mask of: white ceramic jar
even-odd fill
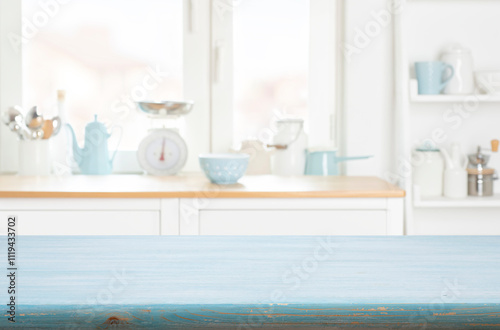
[[[443,195],[443,185],[444,165],[444,161],[439,150],[438,149],[426,150],[417,149],[417,150],[414,154],[414,160],[413,181],[414,185],[419,187],[420,195],[422,197],[437,197]]]
[[[273,139],[273,143],[276,148],[272,162],[272,173],[276,175],[304,175],[306,159],[307,137],[303,129],[304,121],[300,119],[283,119],[276,122],[277,132]]]
[[[444,94],[473,94],[475,90],[473,60],[471,51],[459,45],[452,45],[444,51],[441,57],[442,61],[453,66],[454,70],[454,76],[445,87]]]

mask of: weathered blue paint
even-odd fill
[[[356,328],[367,327],[382,328],[409,327],[479,329],[500,327],[500,237],[36,237],[20,236],[18,240],[18,327],[57,328],[106,328],[114,326],[133,328],[239,328],[243,329],[325,327]],[[1,237],[0,258],[6,260],[6,237]],[[6,276],[0,281],[2,296],[6,300]],[[0,327],[5,328],[9,325],[5,316],[0,321]]]

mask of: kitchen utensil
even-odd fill
[[[139,146],[137,153],[137,158],[140,165],[147,173],[155,175],[175,175],[186,165],[188,150],[185,142],[179,133],[177,127],[173,125],[167,128],[164,124],[163,127],[150,130],[149,134],[143,139]],[[181,116],[189,113],[194,108],[194,102],[190,101],[182,102],[173,101],[153,102],[142,101],[137,103],[139,109],[150,117],[157,119],[171,120],[171,124]]]
[[[479,145],[476,152],[478,153],[468,155],[468,159],[471,166],[471,167],[479,169],[486,167],[490,159],[490,156],[483,153],[482,154],[482,149]]]
[[[150,116],[159,116],[161,117],[167,115],[185,115],[189,113],[192,109],[195,103],[191,101],[182,102],[174,101],[151,102],[145,101],[141,102],[137,102],[139,109]]]
[[[444,89],[444,94],[473,94],[475,89],[473,67],[473,59],[470,50],[464,48],[460,45],[452,45],[443,52],[440,60],[450,65],[455,69],[455,73]]]
[[[18,106],[13,106],[15,107],[10,107],[8,111],[3,114],[3,120],[4,124],[9,125],[12,123],[21,123],[23,119],[23,117],[22,112],[23,112],[22,108]]]
[[[276,121],[277,132],[273,138],[273,143],[267,146],[276,150],[272,158],[272,173],[278,175],[304,175],[306,159],[307,137],[303,130],[304,121],[301,119],[283,119]]]
[[[489,71],[479,71],[475,72],[475,80],[477,85],[483,93],[491,95],[500,95],[500,70],[491,70]]]
[[[142,168],[147,171],[147,173],[160,176],[169,175],[174,175],[180,171],[184,166],[187,160],[188,152],[186,143],[178,133],[172,129],[156,129],[151,131],[149,135],[141,141],[138,149],[137,156],[138,161]]]
[[[18,131],[18,135],[21,140],[37,140],[37,138],[39,134],[37,131],[34,131],[27,127],[24,123],[20,123],[19,128],[21,129]]]
[[[493,196],[494,192],[494,181],[498,179],[495,174],[495,170],[490,168],[483,168],[481,171],[476,168],[467,168],[468,176],[468,192],[469,196],[477,196],[484,197]]]
[[[54,136],[58,135],[62,127],[62,121],[60,117],[59,116],[55,116],[51,121],[52,121],[52,125],[53,129],[52,136]]]
[[[246,173],[248,175],[262,175],[271,174],[271,157],[272,151],[266,149],[264,145],[261,141],[254,139],[256,140],[246,140],[242,142],[240,150],[236,152],[248,154],[250,156],[249,161],[248,167]]]
[[[468,194],[471,196],[492,196],[494,193],[494,181],[498,179],[494,169],[487,167],[490,157],[490,156],[483,153],[481,148],[479,145],[476,153],[468,156],[469,162],[469,168],[467,169],[468,175]],[[493,141],[492,146],[494,147],[497,141]]]
[[[21,140],[19,143],[19,161],[18,174],[22,176],[50,176],[51,168],[49,142],[48,140]]]
[[[250,155],[245,154],[228,153],[230,154],[203,154],[199,155],[200,166],[209,180],[213,183],[218,184],[235,184],[244,175],[248,166]]]
[[[419,186],[421,197],[437,197],[443,195],[444,162],[439,149],[435,148],[418,148],[414,153],[414,161],[413,159],[414,166],[413,177],[414,185]]]
[[[494,140],[491,140],[491,151],[494,152],[498,152],[499,148],[500,141],[496,139],[492,139]]]
[[[49,120],[44,120],[42,126],[43,135],[43,139],[48,139],[52,136],[54,129],[52,120],[48,119]]]
[[[494,138],[491,142],[491,155],[489,163],[488,162],[489,167],[495,169],[495,172],[498,174],[500,170],[500,161],[499,144],[500,141]],[[495,180],[493,189],[497,192],[500,192],[500,180]]]
[[[305,175],[317,175],[321,176],[338,175],[339,173],[338,164],[344,161],[366,159],[373,157],[373,156],[340,157],[337,156],[337,149],[329,149],[321,148],[319,149],[311,149],[307,150],[306,155],[306,160]]]
[[[22,129],[20,123],[15,122],[11,122],[9,125],[9,129],[13,132],[20,134]]]
[[[42,115],[38,112],[38,108],[34,105],[27,113],[25,117],[25,125],[31,129],[40,129],[43,124],[43,119]]]
[[[80,169],[82,174],[95,175],[102,175],[111,174],[113,167],[113,161],[118,149],[114,151],[111,157],[109,156],[108,145],[108,140],[111,135],[107,130],[106,126],[97,120],[97,115],[94,116],[94,121],[86,125],[85,132],[85,143],[83,148],[79,147],[73,128],[68,124],[66,124],[70,131],[73,139],[73,156]]]
[[[44,135],[44,132],[42,128],[39,128],[35,130],[31,130],[32,140],[39,140],[43,139]]]
[[[454,76],[454,68],[449,64],[443,62],[435,61],[430,61],[426,62],[416,62],[415,65],[416,76],[418,81],[418,94],[424,94],[431,95],[440,94]],[[445,75],[446,71],[449,71],[447,78],[443,78]]]

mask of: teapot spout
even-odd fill
[[[71,134],[72,140],[73,157],[75,161],[80,166],[83,160],[83,149],[79,147],[77,141],[75,133],[71,125],[69,124],[64,125],[68,128]]]

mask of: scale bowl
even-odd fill
[[[158,102],[140,101],[142,102],[137,102],[139,109],[150,116],[157,116],[159,117],[173,115],[185,115],[189,113],[192,109],[194,105],[194,102],[190,101],[181,102],[177,101],[166,101]]]

